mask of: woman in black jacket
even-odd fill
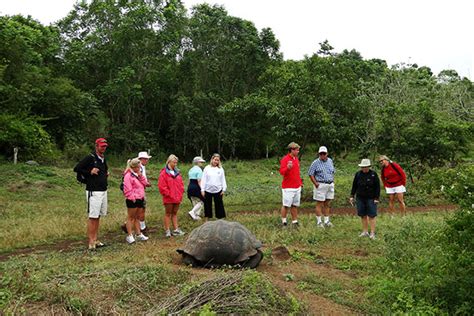
[[[370,237],[370,239],[375,239],[375,231],[377,211],[377,205],[379,201],[380,193],[380,182],[377,173],[370,169],[371,163],[369,159],[362,159],[360,164],[361,170],[356,173],[353,181],[350,199],[350,203],[353,205],[355,195],[356,197],[357,215],[361,217],[362,225],[362,232],[358,237]],[[368,232],[368,227],[370,223],[370,235]]]

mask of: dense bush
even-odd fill
[[[444,168],[439,168],[431,170],[424,182],[424,189],[430,194],[440,193],[447,197],[451,201],[466,209],[473,208],[474,204],[474,165],[470,164],[462,164],[450,169]]]
[[[54,149],[49,134],[45,131],[40,123],[34,117],[23,117],[6,114],[0,114],[0,152],[7,153],[13,153],[13,148],[18,147],[20,151],[19,158],[29,159],[31,158],[40,159],[47,156]]]

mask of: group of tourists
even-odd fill
[[[362,169],[354,175],[349,201],[352,206],[355,198],[357,213],[361,218],[362,224],[362,231],[359,236],[375,239],[375,225],[377,213],[377,205],[380,199],[380,183],[377,173],[371,169],[370,159],[364,158],[358,166]],[[308,171],[308,175],[313,185],[313,198],[316,202],[316,224],[318,228],[333,227],[330,217],[330,207],[335,195],[335,186],[334,181],[335,169],[332,159],[328,157],[328,150],[326,146],[320,146],[318,152],[318,158],[313,161]],[[300,147],[297,143],[291,142],[288,146],[288,154],[280,160],[280,173],[283,177],[282,186],[282,199],[281,218],[282,226],[287,227],[287,214],[289,210],[292,218],[292,225],[299,227],[297,208],[300,204],[303,182],[301,178],[300,167],[298,156]],[[389,199],[389,210],[393,215],[395,197],[398,201],[402,215],[406,215],[406,209],[404,201],[404,194],[406,190],[406,175],[403,169],[396,163],[392,161],[387,156],[383,155],[378,158],[381,166],[381,179]]]
[[[219,154],[213,154],[209,164],[204,168],[205,160],[199,156],[193,158],[193,166],[189,171],[189,184],[186,193],[192,204],[192,208],[187,214],[195,221],[202,219],[202,208],[206,220],[213,217],[213,201],[216,219],[226,218],[223,197],[227,189],[225,173],[222,167]],[[107,189],[109,172],[104,154],[108,146],[106,138],[98,138],[95,142],[95,150],[79,162],[74,169],[78,174],[83,176],[86,189],[88,219],[87,232],[90,251],[105,245],[98,240],[99,218],[107,214]],[[146,167],[151,156],[145,151],[141,151],[136,158],[129,159],[123,174],[121,187],[127,209],[127,217],[121,228],[127,235],[125,239],[129,244],[150,239],[146,234],[147,228],[145,220],[146,202],[146,188],[152,186],[147,178]],[[355,199],[358,214],[362,221],[362,232],[359,237],[367,236],[375,240],[375,221],[380,194],[380,183],[377,173],[370,169],[371,163],[369,159],[363,159],[359,165],[361,170],[355,174],[349,201],[352,205]],[[320,146],[318,153],[318,158],[313,161],[308,171],[308,175],[313,185],[313,198],[316,202],[316,226],[322,228],[333,226],[330,217],[331,202],[335,195],[334,176],[336,171],[332,159],[328,157],[327,146]],[[165,237],[181,236],[186,233],[179,228],[177,214],[185,192],[183,179],[178,168],[179,158],[171,153],[159,174],[158,188],[161,195],[165,211],[164,222]],[[287,227],[287,214],[291,214],[292,226],[298,227],[298,208],[300,204],[303,184],[298,157],[300,146],[292,141],[288,146],[288,153],[280,160],[280,173],[283,177],[281,218],[282,226]],[[402,168],[386,156],[380,156],[379,161],[382,167],[381,179],[390,198],[389,207],[393,214],[395,197],[398,201],[403,215],[406,213],[403,195],[405,191],[406,177]]]
[[[78,163],[74,169],[78,174],[83,175],[86,191],[88,219],[88,249],[92,250],[105,246],[98,240],[99,218],[107,214],[107,191],[109,171],[104,154],[108,146],[107,140],[99,137],[95,142],[95,151],[88,155]],[[212,205],[214,200],[215,216],[219,219],[226,216],[223,200],[223,196],[227,188],[225,173],[222,167],[219,154],[214,154],[211,158],[210,164],[202,170],[205,161],[202,157],[198,156],[193,159],[193,167],[189,171],[190,182],[188,186],[187,194],[191,201],[193,206],[188,214],[194,220],[200,220],[203,207],[205,220],[213,217],[213,210]],[[121,228],[127,235],[125,239],[127,243],[132,244],[138,241],[145,241],[150,238],[146,235],[147,228],[145,220],[146,200],[146,188],[151,186],[146,173],[146,166],[151,156],[144,151],[139,153],[137,157],[127,161],[127,166],[123,173],[122,183],[120,187],[123,192],[127,209],[127,217]],[[158,188],[161,195],[165,211],[164,222],[165,237],[181,236],[186,233],[179,228],[177,214],[184,195],[184,183],[180,171],[177,167],[179,159],[172,153],[168,158],[164,167],[160,172],[158,183]]]

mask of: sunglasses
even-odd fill
[[[319,155],[327,155],[327,153],[319,153]]]

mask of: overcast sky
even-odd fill
[[[347,49],[354,49],[360,52],[365,59],[376,58],[384,59],[391,65],[398,63],[412,63],[430,67],[435,74],[444,69],[454,69],[462,76],[467,76],[472,82],[474,75],[474,0],[433,0],[429,1],[417,0],[291,0],[183,0],[188,9],[196,4],[204,2],[224,5],[230,15],[253,21],[259,30],[265,27],[270,27],[278,39],[285,59],[302,59],[306,55],[310,56],[318,50],[320,43],[327,39],[337,52]],[[29,15],[46,25],[62,18],[71,10],[75,0],[0,0],[0,15],[18,14]]]

